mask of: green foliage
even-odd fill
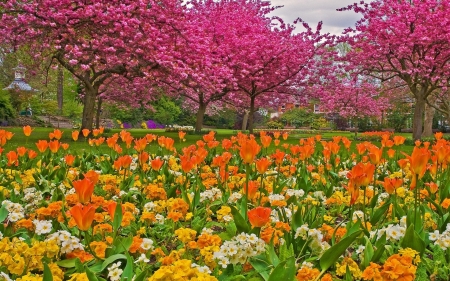
[[[317,118],[315,114],[310,112],[305,109],[301,108],[294,108],[285,112],[280,118],[280,120],[288,124],[290,124],[296,127],[310,127],[312,122],[314,122],[315,118]]]
[[[284,127],[284,125],[280,122],[278,122],[274,120],[267,122],[266,125],[269,129],[283,129]]]
[[[181,114],[181,110],[179,106],[172,100],[169,98],[162,95],[161,97],[154,102],[152,104],[155,110],[155,111],[152,115],[152,119],[159,123],[168,125],[169,124],[174,124],[174,123],[178,118]]]
[[[229,109],[221,109],[223,110],[218,110],[215,114],[207,115],[205,115],[203,124],[207,126],[213,126],[219,128],[228,129],[232,129],[234,126],[237,120],[237,114],[235,110]]]
[[[11,103],[8,95],[3,92],[0,92],[0,119],[6,119],[14,117],[15,113],[14,109]]]
[[[394,107],[387,116],[387,123],[389,127],[393,128],[396,132],[400,132],[403,128],[405,128],[408,118],[410,118],[411,109],[409,105],[405,104],[396,104],[398,105],[394,105]]]

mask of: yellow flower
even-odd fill
[[[347,268],[348,267],[352,275],[355,279],[359,279],[361,277],[362,273],[357,263],[352,259],[348,257],[345,257],[341,265],[339,263],[335,266],[337,267],[336,274],[339,276],[343,276],[346,274]]]
[[[180,228],[175,231],[175,235],[177,235],[178,240],[186,244],[191,241],[195,239],[197,232],[194,230],[187,228]]]
[[[71,281],[89,281],[88,277],[87,277],[86,273],[75,273],[73,274],[72,274],[70,279],[68,280]]]

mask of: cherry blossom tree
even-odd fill
[[[345,42],[352,48],[343,58],[350,64],[346,67],[350,70],[358,69],[362,73],[376,78],[383,82],[391,79],[398,78],[409,88],[415,100],[415,105],[413,121],[413,139],[421,139],[425,105],[429,96],[436,90],[446,90],[449,83],[450,73],[450,20],[447,16],[450,12],[450,2],[437,0],[380,0],[369,3],[363,2],[351,5],[341,10],[352,10],[362,15],[362,19],[357,22],[355,28],[348,28],[341,38],[341,42]]]
[[[92,129],[96,99],[115,78],[124,77],[123,81],[132,86],[138,77],[143,77],[147,80],[156,80],[165,73],[167,68],[176,63],[177,54],[173,47],[174,40],[183,40],[181,34],[184,11],[179,1],[171,0],[120,1],[116,0],[83,1],[79,0],[47,0],[25,1],[7,0],[0,3],[1,16],[0,23],[0,40],[8,45],[8,50],[13,50],[19,46],[26,46],[36,59],[49,58],[58,62],[75,76],[82,84],[84,89],[82,128]],[[123,97],[127,95],[126,91],[122,93]]]
[[[321,22],[315,31],[307,24],[302,22],[304,31],[295,33],[295,26],[285,24],[281,19],[277,19],[278,24],[266,16],[251,32],[235,33],[236,40],[229,40],[229,44],[234,44],[230,62],[239,92],[246,96],[249,101],[249,131],[253,132],[253,114],[258,108],[257,103],[266,104],[279,96],[299,95],[301,88],[313,83],[312,78],[316,76],[314,72],[318,69],[319,59],[329,42],[328,36],[320,34]]]

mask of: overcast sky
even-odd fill
[[[271,14],[281,17],[286,23],[292,23],[296,18],[300,18],[307,22],[314,30],[320,20],[323,22],[323,33],[327,33],[327,32],[338,35],[342,33],[343,29],[347,27],[353,27],[359,18],[357,14],[352,11],[339,12],[335,10],[360,1],[356,0],[271,0],[272,6],[279,6],[283,5],[284,7],[278,9]]]

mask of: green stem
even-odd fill
[[[246,172],[245,189],[244,206],[244,218],[246,222],[248,217],[247,211],[248,209],[248,189],[250,169],[250,164],[247,163],[246,166]]]

